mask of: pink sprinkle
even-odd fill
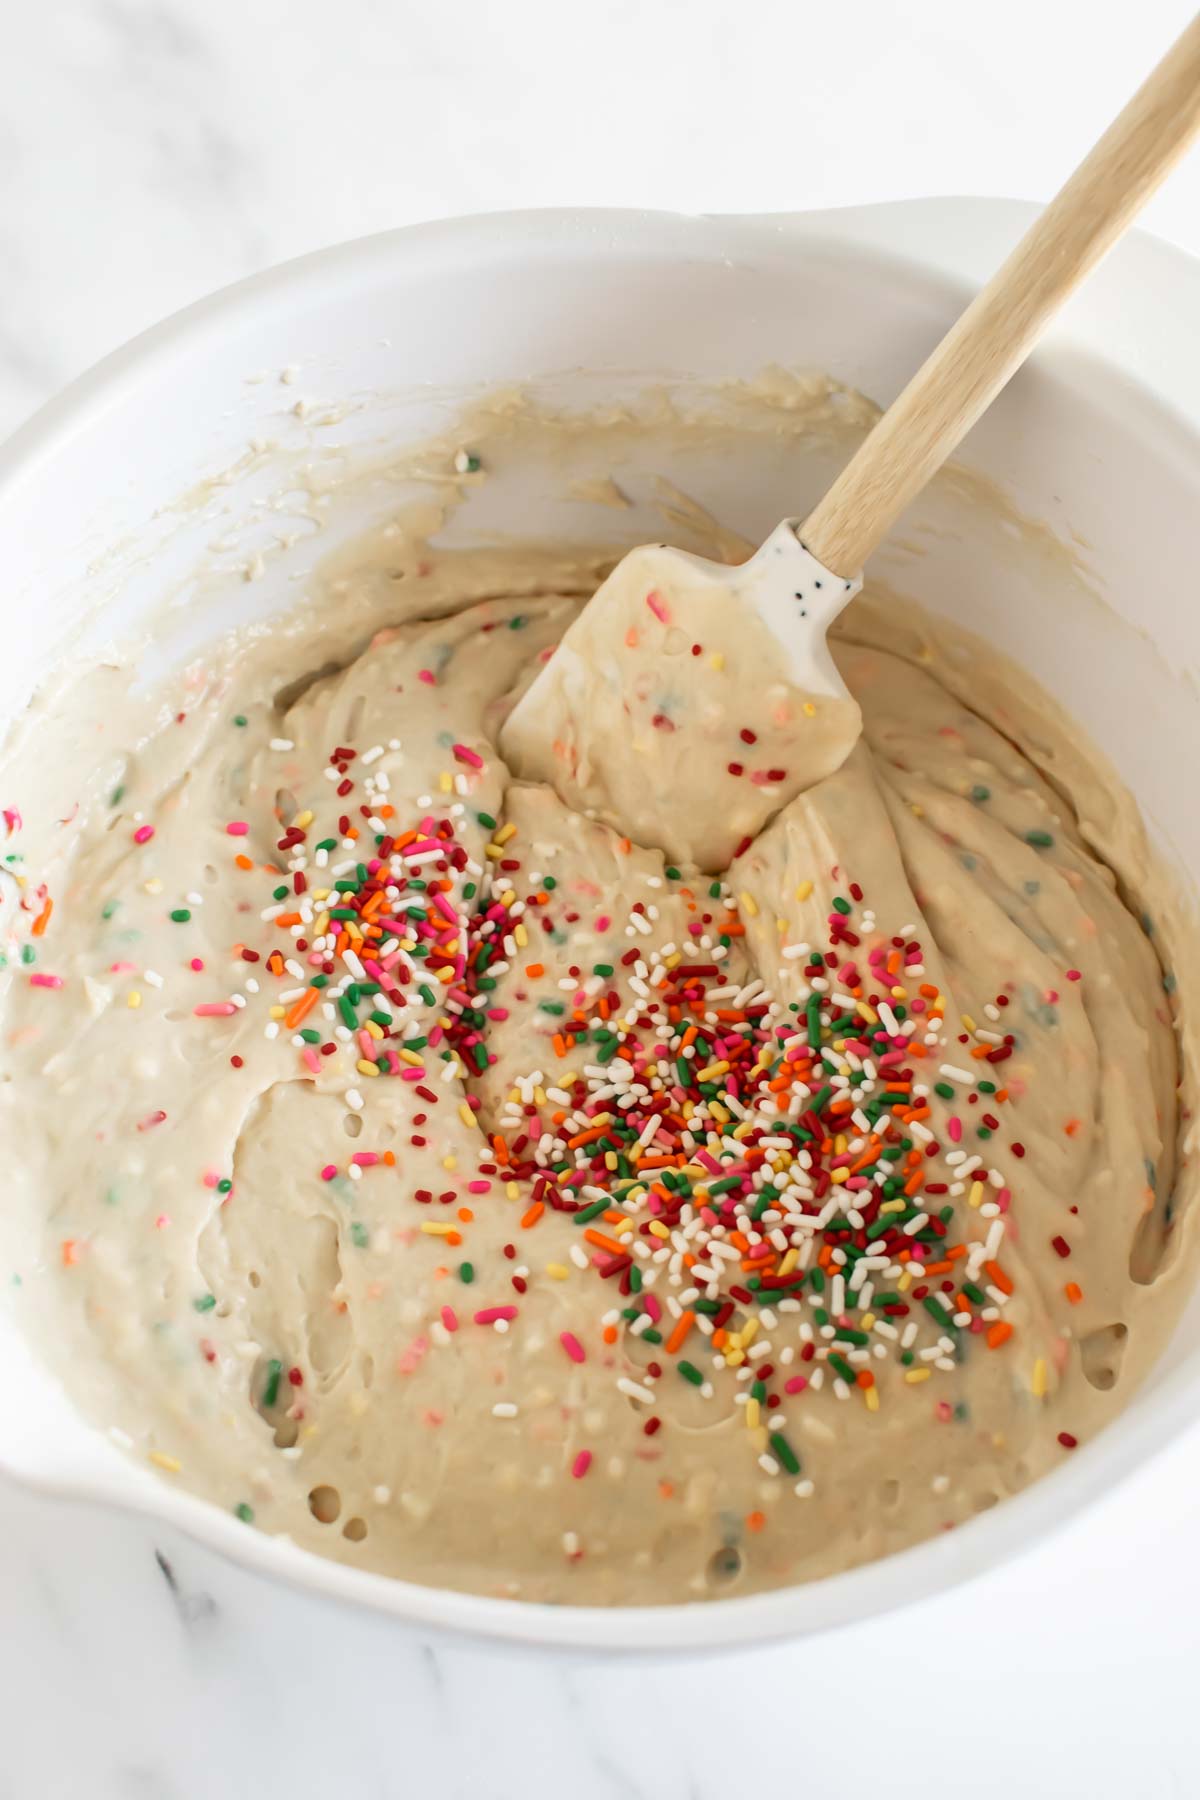
[[[315,1048],[311,1045],[305,1045],[302,1054],[302,1059],[311,1072],[315,1075],[319,1074],[321,1069],[321,1060]]]
[[[518,1317],[518,1308],[514,1306],[495,1306],[477,1311],[473,1316],[475,1324],[488,1325],[500,1321],[510,1321]]]
[[[15,808],[3,808],[3,817],[6,829],[6,836],[11,836],[18,830],[22,828],[23,822],[22,816],[19,810]]]
[[[29,982],[32,987],[51,989],[61,989],[64,985],[64,978],[58,975],[42,973],[30,974]]]
[[[962,1121],[956,1116],[951,1116],[947,1122],[947,1129],[949,1137],[956,1143],[961,1142],[962,1136]]]
[[[419,1336],[397,1357],[397,1369],[399,1374],[409,1374],[415,1371],[423,1359],[429,1347],[429,1340],[423,1336]]]
[[[445,1304],[441,1309],[441,1318],[443,1325],[447,1331],[452,1333],[458,1331],[458,1319],[454,1309]]]
[[[646,597],[646,603],[656,618],[665,624],[669,623],[671,618],[670,611],[662,597],[657,590],[652,590]]]
[[[327,1164],[320,1170],[320,1178],[324,1181],[328,1182],[334,1179],[337,1173],[336,1165],[332,1164]]]
[[[137,1128],[138,1132],[144,1132],[165,1121],[168,1116],[164,1110],[159,1109],[149,1115],[138,1124]]]
[[[126,961],[121,961],[110,964],[110,972],[116,974],[130,973],[135,972],[136,965]]]
[[[436,685],[436,678],[433,672],[428,669],[423,669],[418,672],[418,679],[422,682],[430,686]]]
[[[364,1151],[354,1153],[351,1158],[351,1163],[363,1168],[375,1166],[380,1160],[378,1154],[373,1152]]]
[[[155,1220],[155,1227],[160,1230],[166,1229],[171,1223],[170,1215],[164,1214],[159,1214]]]
[[[1077,969],[1072,968],[1066,971],[1066,978],[1073,982],[1081,980],[1081,972]]]
[[[595,928],[597,932],[606,932],[610,927],[612,922],[610,916],[602,914],[596,917]]]
[[[576,1336],[569,1331],[565,1331],[560,1334],[560,1341],[572,1361],[578,1364],[584,1363],[586,1359],[585,1351]]]
[[[482,1178],[470,1181],[467,1185],[469,1193],[476,1194],[483,1194],[491,1191],[491,1181]]]
[[[586,1474],[592,1462],[592,1451],[584,1449],[580,1451],[574,1460],[572,1467],[572,1476],[576,1479],[582,1479]]]
[[[204,964],[202,959],[198,957],[193,957],[189,963],[189,967],[195,972],[202,972],[204,968]]]
[[[136,829],[133,835],[134,842],[138,844],[143,844],[149,841],[154,835],[154,827],[148,824],[144,824]]]
[[[228,835],[235,837],[240,837],[248,835],[249,831],[249,824],[244,821],[232,821],[226,824],[226,831]]]
[[[423,1066],[418,1067],[408,1066],[402,1071],[401,1078],[406,1081],[413,1082],[418,1082],[425,1079],[426,1072]]]
[[[200,1003],[193,1008],[194,1016],[203,1017],[228,1017],[233,1015],[239,1010],[232,1001]]]
[[[460,743],[452,745],[452,752],[456,760],[474,769],[483,769],[485,765],[482,757],[475,751]]]
[[[808,1383],[805,1376],[800,1375],[789,1378],[784,1384],[784,1391],[789,1394],[799,1393],[807,1387]]]

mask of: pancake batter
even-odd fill
[[[181,685],[134,703],[119,667],[53,718],[31,718],[4,774],[7,884],[0,1131],[22,1150],[7,1205],[26,1237],[4,1248],[34,1331],[80,1402],[136,1455],[247,1521],[337,1558],[422,1582],[536,1600],[637,1604],[748,1592],[844,1569],[965,1521],[1065,1458],[1109,1417],[1163,1342],[1178,1133],[1176,1036],[1162,968],[1137,912],[1093,847],[1097,817],[1150,870],[1135,811],[1025,679],[897,601],[861,596],[835,633],[835,661],[862,716],[862,737],[842,766],[789,804],[722,876],[702,875],[571,811],[550,787],[512,782],[496,748],[505,716],[597,584],[598,562],[534,551],[436,555],[391,533],[363,545],[284,629],[218,645]],[[74,810],[40,805],[37,769],[61,768],[70,737]],[[357,652],[328,668],[333,616],[360,622]],[[754,695],[731,694],[740,742],[753,761]]]

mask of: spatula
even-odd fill
[[[656,544],[629,551],[586,606],[504,724],[500,748],[518,777],[550,783],[569,805],[638,841],[708,871],[722,870],[788,800],[841,766],[857,739],[861,720],[825,645],[826,628],[858,590],[866,560],[1032,350],[1056,312],[1129,224],[1200,129],[1200,20],[1198,15],[879,421],[826,494],[804,520],[785,519],[747,562],[734,568]]]

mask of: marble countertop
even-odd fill
[[[55,6],[8,8],[0,156],[0,436],[104,351],[206,290],[326,242],[446,213],[527,205],[632,204],[699,210],[787,210],[939,191],[1047,196],[1190,13],[1189,0],[1144,0],[1111,31],[1082,31],[1078,0],[1008,0],[1002,9],[945,0],[817,8],[804,0],[765,0],[737,11],[715,0],[593,0],[587,10],[554,0],[459,0],[451,7],[385,0],[59,0]],[[385,1622],[271,1587],[149,1523],[0,1486],[0,1800],[262,1800],[314,1796],[510,1800],[706,1800],[781,1786],[814,1794],[1116,1795],[1149,1787],[1165,1799],[1195,1793],[1194,1673],[1200,1656],[1197,1431],[1050,1542],[961,1590],[823,1641],[695,1662],[600,1663],[423,1644]],[[1148,210],[1149,227],[1200,253],[1200,156],[1194,156]]]

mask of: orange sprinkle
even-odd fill
[[[247,871],[252,870],[254,865],[252,859],[240,853],[234,857],[235,864],[238,868]]]
[[[873,1374],[870,1370],[862,1369],[857,1372],[855,1377],[856,1385],[865,1390],[875,1387],[875,1379]]]
[[[667,1480],[663,1480],[658,1483],[658,1489],[660,1496],[664,1499],[671,1499],[674,1495],[675,1489],[673,1483]]]
[[[545,1210],[543,1201],[536,1200],[529,1206],[521,1217],[520,1224],[522,1229],[528,1229],[534,1226],[542,1216]]]
[[[605,1327],[602,1332],[602,1337],[604,1342],[609,1345],[614,1344],[617,1340],[618,1334],[616,1326],[609,1325]]]
[[[665,1349],[668,1354],[675,1354],[681,1348],[689,1333],[695,1318],[695,1313],[689,1310],[683,1312],[675,1324],[666,1342]]]
[[[71,1266],[76,1264],[80,1261],[82,1252],[79,1243],[73,1239],[64,1239],[61,1245],[61,1256],[64,1266]]]
[[[526,965],[525,970],[526,976],[533,979],[539,978],[545,974],[545,969],[543,964],[539,962],[535,962]]]
[[[745,1521],[747,1529],[754,1534],[762,1531],[766,1523],[766,1515],[760,1511],[756,1510],[747,1515]]]
[[[1069,1303],[1073,1305],[1079,1304],[1083,1298],[1083,1294],[1081,1288],[1073,1281],[1066,1284],[1064,1291],[1066,1297]]]
[[[457,1210],[457,1217],[461,1222],[468,1223],[474,1221],[474,1214],[472,1209],[464,1206]]]
[[[394,1152],[390,1150],[385,1150],[382,1155],[382,1160],[385,1166],[394,1167],[396,1160]]]
[[[1007,1295],[1013,1293],[1013,1285],[1010,1279],[996,1262],[985,1262],[985,1268],[994,1285]]]
[[[44,934],[53,910],[53,899],[47,898],[41,911],[33,923],[32,928],[32,935],[39,938]]]
[[[987,1330],[986,1341],[989,1349],[999,1348],[1013,1336],[1013,1326],[1006,1321],[997,1321]]]
[[[321,990],[310,986],[285,1016],[284,1025],[289,1031],[294,1030],[315,1007],[320,997]]]
[[[617,1240],[589,1228],[584,1231],[585,1240],[602,1249],[612,1254],[623,1256],[627,1255],[626,1247]]]
[[[302,923],[302,915],[298,912],[279,913],[274,921],[276,925],[285,928]]]
[[[591,1127],[569,1139],[566,1146],[570,1149],[575,1149],[603,1137],[608,1129],[608,1125],[601,1125]]]

